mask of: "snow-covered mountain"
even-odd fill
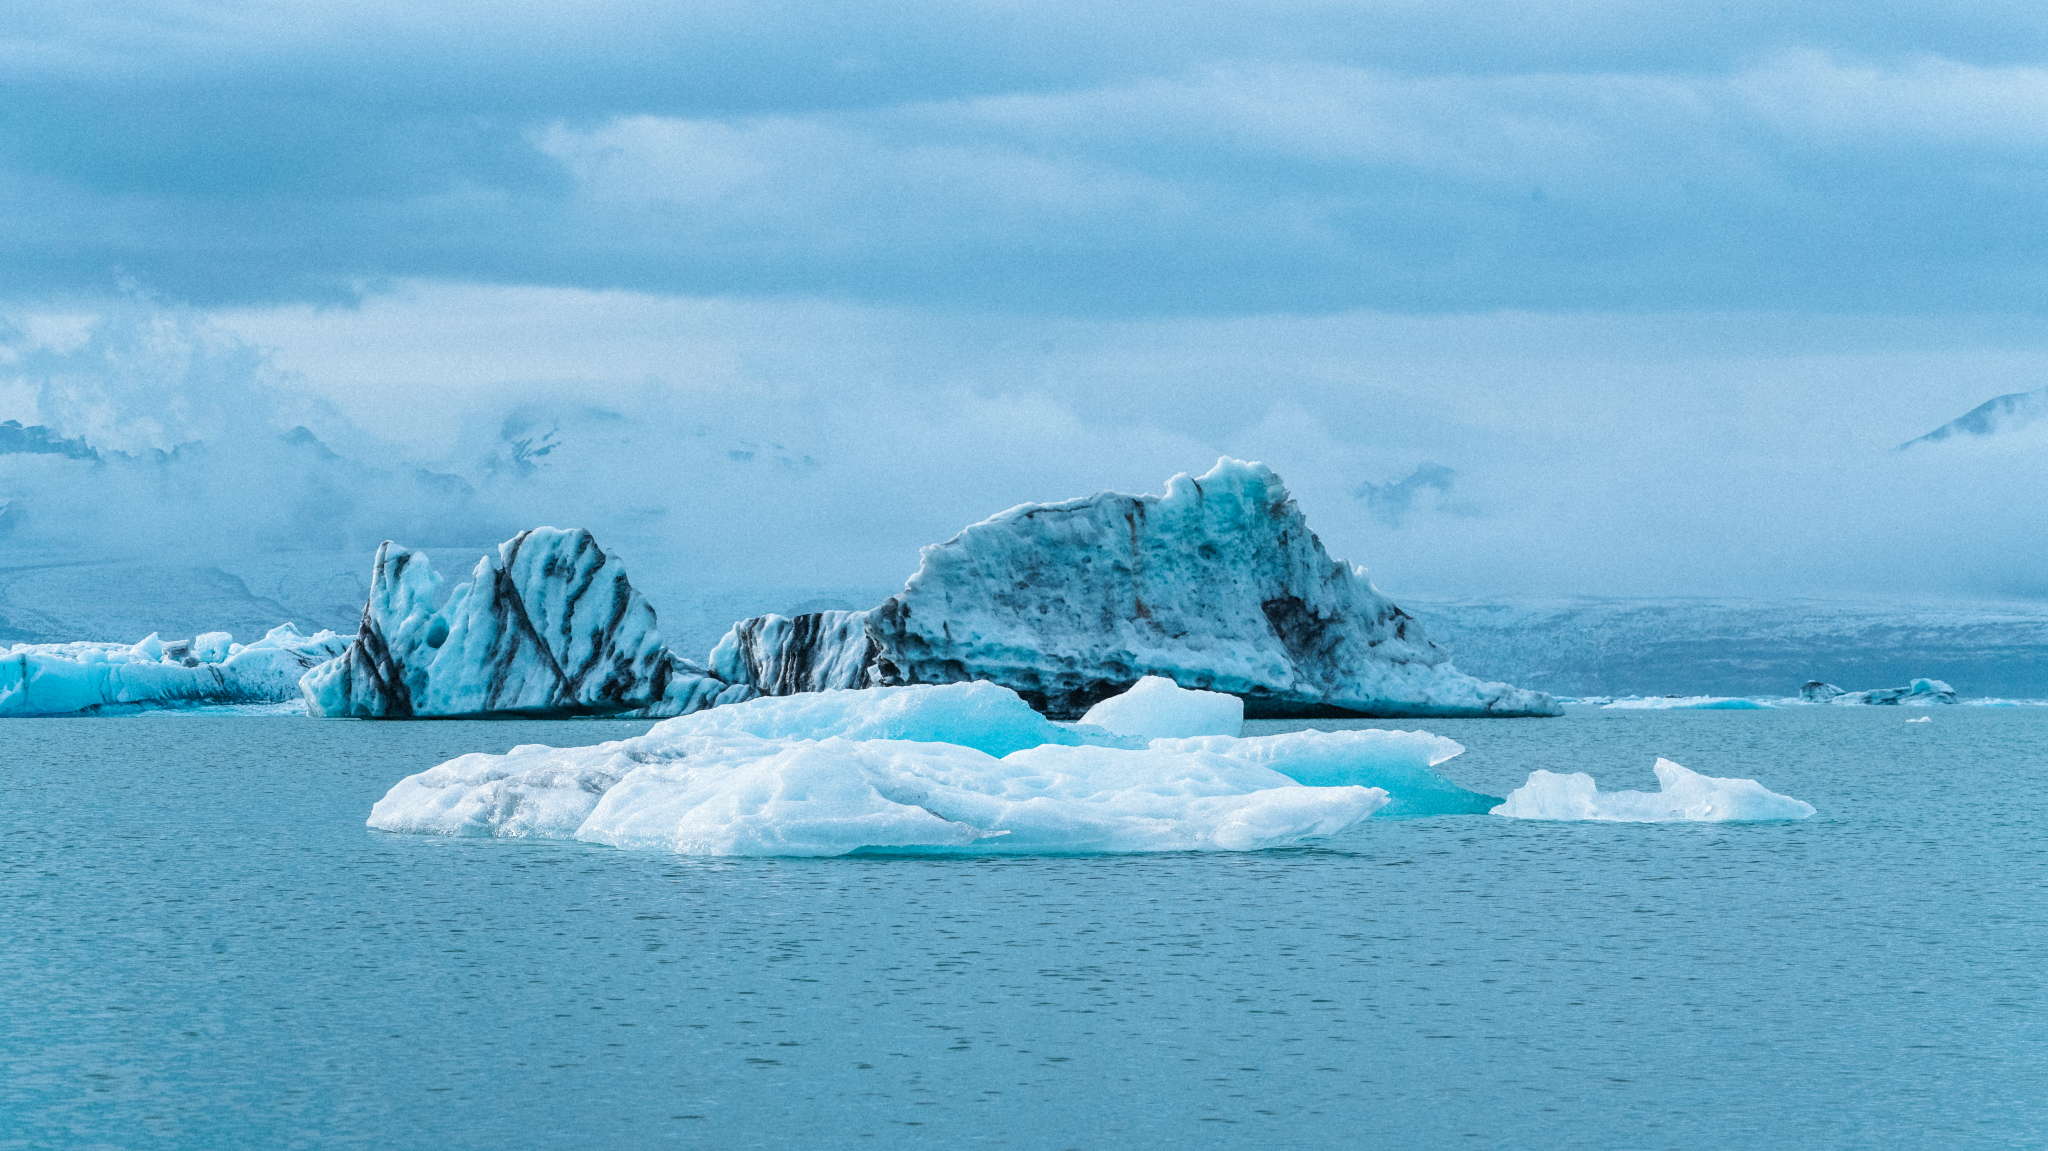
[[[1899,450],[1953,441],[1962,442],[1992,438],[2007,440],[2021,437],[2048,440],[2048,387],[2035,390],[1998,396],[1924,435],[1899,445]]]

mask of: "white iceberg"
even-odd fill
[[[868,687],[987,680],[1009,687],[1050,717],[1071,719],[1150,674],[1181,686],[1239,697],[1250,717],[1361,716],[1542,716],[1562,714],[1549,696],[1461,674],[1407,613],[1378,593],[1359,568],[1331,559],[1279,478],[1263,465],[1225,459],[1203,476],[1175,475],[1163,496],[1108,493],[1058,503],[1020,505],[922,550],[920,567],[898,594],[871,611],[743,621],[714,650],[712,670],[771,695],[820,687]]]
[[[1235,696],[1213,692],[1181,689],[1171,679],[1147,675],[1123,693],[1097,703],[1082,716],[1081,722],[1124,736],[1149,738],[1221,735],[1235,737],[1243,732],[1244,702]]]
[[[1772,709],[1774,705],[1757,700],[1739,697],[1695,696],[1662,696],[1658,697],[1628,697],[1604,703],[1602,709],[1625,710],[1757,710]]]
[[[1483,810],[1498,800],[1459,789],[1430,769],[1463,750],[1457,743],[1419,732],[1301,732],[1266,738],[1201,737],[1143,740],[1048,722],[1013,692],[987,682],[824,692],[756,700],[665,721],[641,737],[571,750],[526,745],[503,755],[469,754],[399,782],[372,810],[368,824],[382,830],[453,835],[562,838],[707,855],[837,855],[863,850],[1016,854],[1257,849],[1306,843],[1337,835],[1374,815]]]
[[[1654,768],[1662,789],[1655,793],[1632,791],[1600,792],[1592,776],[1584,773],[1559,774],[1543,770],[1533,771],[1525,784],[1508,795],[1491,813],[1511,818],[1535,820],[1640,822],[1799,820],[1814,815],[1816,808],[1802,801],[1773,793],[1754,780],[1707,777],[1661,757]]]
[[[378,549],[359,634],[340,657],[307,673],[301,683],[310,715],[325,717],[391,718],[512,715],[680,714],[754,695],[749,687],[736,691],[663,647],[652,609],[630,583],[621,563],[584,531],[542,527],[520,533],[480,561],[470,582],[458,585],[438,608],[441,580],[423,555],[387,542]]]
[[[191,640],[165,642],[154,633],[136,644],[85,642],[16,645],[0,653],[0,717],[95,714],[151,708],[286,702],[297,697],[299,679],[308,669],[338,656],[348,641],[326,630],[307,637],[286,622],[251,644],[236,644],[227,632],[204,633]]]

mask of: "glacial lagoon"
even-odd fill
[[[1572,708],[1566,718],[1356,724],[1428,728],[1470,748],[1442,769],[1461,785],[1504,795],[1535,770],[1592,772],[1603,787],[1654,790],[1658,755],[1711,775],[1749,777],[1819,809],[1806,821],[1738,824],[1554,823],[1468,815],[1378,821],[1323,846],[1246,853],[994,858],[705,859],[568,842],[447,839],[368,830],[367,811],[399,778],[466,751],[591,743],[646,731],[650,722],[312,722],[299,717],[179,715],[0,722],[5,769],[0,1148],[866,1146],[993,1147],[2021,1147],[2048,1138],[2048,825],[2038,783],[2048,771],[2048,708],[1915,710],[1618,711]],[[1251,723],[1247,735],[1333,724]]]

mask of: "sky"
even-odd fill
[[[0,415],[92,451],[0,454],[0,566],[153,554],[484,545],[530,523],[585,526],[669,585],[888,586],[914,570],[917,549],[1004,507],[1109,489],[1149,491],[1226,453],[1272,464],[1330,547],[1398,595],[2048,596],[2039,442],[1897,447],[1993,397],[2048,384],[2048,9],[2028,3],[1750,4],[1671,2],[1150,4],[54,3],[19,0],[0,20]]]

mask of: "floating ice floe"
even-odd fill
[[[1532,820],[1651,822],[1702,821],[1706,822],[1799,820],[1814,815],[1816,808],[1802,801],[1773,793],[1754,780],[1714,778],[1702,775],[1660,757],[1654,767],[1662,789],[1655,793],[1632,791],[1600,792],[1592,775],[1581,773],[1560,774],[1542,770],[1532,772],[1527,782],[1491,811],[1494,815]]]
[[[653,611],[628,580],[622,564],[599,546],[588,531],[540,528],[522,532],[479,561],[471,580],[458,586],[437,609],[441,581],[424,555],[386,542],[378,551],[359,633],[338,658],[305,674],[302,688],[310,715],[322,717],[562,716],[616,714],[676,715],[756,694],[751,688],[730,686],[663,647]]]
[[[1499,800],[1461,789],[1431,769],[1464,749],[1452,741],[1417,731],[1302,732],[1263,738],[1191,735],[1150,740],[1048,722],[1012,691],[986,682],[830,691],[746,702],[665,721],[643,736],[584,748],[519,747],[503,755],[469,754],[401,781],[374,807],[367,823],[383,830],[453,835],[560,838],[705,855],[837,855],[860,851],[967,853],[1072,853],[1259,849],[1326,840],[1375,815],[1482,811]]]
[[[234,643],[228,632],[208,632],[189,640],[163,641],[155,633],[134,644],[85,642],[16,645],[0,653],[0,716],[88,715],[196,705],[277,704],[297,697],[299,678],[310,668],[337,656],[349,641],[326,630],[307,637],[286,622],[249,645]]]
[[[1664,696],[1660,697],[1628,697],[1604,703],[1602,709],[1631,710],[1759,710],[1773,708],[1772,704],[1753,699],[1737,697],[1692,696],[1687,697]]]
[[[898,594],[869,612],[764,617],[738,623],[710,658],[714,673],[771,695],[808,690],[987,680],[1011,688],[1049,716],[1071,719],[1147,675],[1242,699],[1248,717],[1541,716],[1562,714],[1550,696],[1464,675],[1408,615],[1373,587],[1362,569],[1331,559],[1279,478],[1263,465],[1225,459],[1203,476],[1175,475],[1163,496],[1107,493],[1058,503],[1020,505],[923,550],[920,567]]]
[[[1906,723],[1931,723],[1933,718],[1925,715],[1907,720]]]

